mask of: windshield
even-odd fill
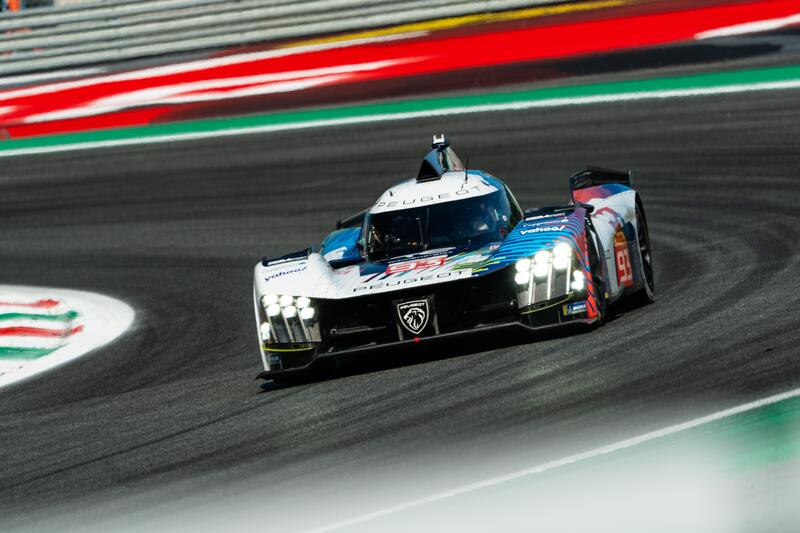
[[[370,260],[377,260],[415,253],[430,249],[458,246],[473,247],[503,240],[518,219],[513,214],[504,190],[479,197],[402,210],[371,214],[366,217],[364,238],[367,255]]]

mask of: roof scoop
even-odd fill
[[[423,182],[437,180],[441,178],[444,173],[451,171],[463,171],[465,168],[460,160],[450,146],[449,141],[444,134],[433,135],[432,150],[426,154],[421,164],[416,180],[418,182]]]

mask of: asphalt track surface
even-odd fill
[[[464,480],[504,469],[508,450],[520,450],[534,463],[800,386],[800,291],[796,282],[800,273],[800,95],[796,90],[474,115],[4,159],[0,168],[0,271],[4,283],[66,287],[100,292],[125,300],[138,311],[135,326],[116,343],[59,370],[0,392],[0,529],[13,527],[76,526],[119,512],[140,511],[193,493],[261,489],[275,502],[321,500],[315,488],[333,480],[369,487],[359,472],[435,464]],[[433,132],[447,131],[456,150],[471,164],[505,179],[525,207],[567,201],[567,175],[587,164],[634,169],[649,220],[655,256],[658,302],[645,308],[617,310],[604,328],[580,334],[537,339],[491,337],[353,361],[311,383],[287,388],[254,382],[259,366],[251,299],[252,267],[261,255],[286,253],[320,240],[337,219],[369,205],[388,184],[413,174]],[[284,526],[293,520],[274,510],[268,519]],[[418,490],[436,489],[434,481]]]

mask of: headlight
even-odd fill
[[[516,287],[518,306],[522,308],[566,297],[570,291],[584,290],[584,281],[582,277],[576,278],[573,271],[577,266],[575,260],[575,248],[571,242],[557,240],[551,248],[541,249],[531,256],[518,259],[515,264],[514,282]]]
[[[263,341],[267,342],[270,338],[270,324],[267,322],[265,322],[260,325],[260,330],[261,336]]]
[[[556,258],[564,258],[569,259],[572,253],[572,248],[569,243],[565,242],[560,242],[553,248],[553,253]]]
[[[561,271],[566,269],[569,266],[571,257],[563,255],[555,255],[553,262],[553,267],[557,270]]]
[[[534,264],[533,273],[535,278],[543,278],[547,276],[551,266],[546,263],[538,263],[538,262]]]
[[[570,286],[573,290],[578,291],[582,291],[585,287],[585,274],[581,271],[577,270],[573,272],[573,280]]]
[[[304,296],[280,295],[269,294],[261,296],[260,300],[264,308],[267,319],[259,328],[263,342],[279,344],[303,344],[321,341],[320,329],[314,302],[311,298]]]
[[[549,250],[541,250],[534,255],[534,264],[545,264],[549,262],[551,254]]]

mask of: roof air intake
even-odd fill
[[[420,167],[416,181],[421,182],[430,181],[440,179],[442,175],[446,172],[452,171],[465,170],[465,168],[455,153],[450,147],[449,141],[444,134],[433,135],[432,149],[424,158]]]

